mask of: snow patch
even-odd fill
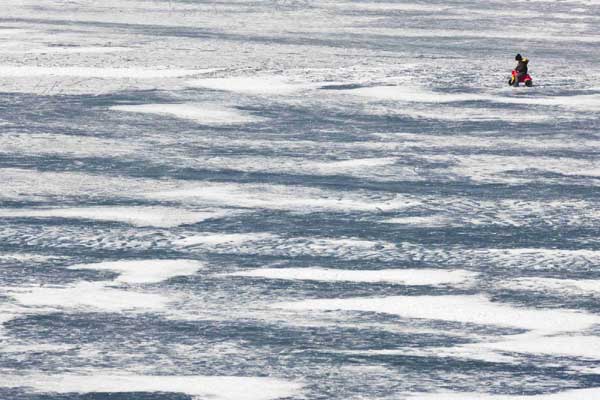
[[[464,270],[456,270],[448,271],[436,269],[395,269],[373,270],[346,270],[319,268],[266,268],[243,271],[226,274],[227,276],[258,277],[273,279],[339,282],[389,283],[408,285],[431,285],[460,284],[475,278],[478,274]]]
[[[37,287],[12,289],[8,294],[23,306],[34,307],[44,307],[56,309],[88,309],[96,311],[116,312],[127,311],[162,311],[170,300],[162,295],[141,293],[120,289],[105,287],[104,283],[81,282],[71,286],[63,287]]]
[[[317,87],[318,85],[297,84],[291,83],[284,77],[272,76],[250,76],[246,77],[211,78],[195,80],[188,83],[195,87],[201,87],[216,90],[227,91],[253,95],[285,95],[312,87]]]
[[[158,392],[179,393],[217,400],[267,400],[297,396],[302,387],[299,383],[274,378],[256,377],[210,376],[168,376],[154,375],[150,376],[136,375],[107,375],[99,372],[92,375],[21,375],[10,377],[5,376],[0,383],[0,387],[27,387],[39,393],[58,393],[62,394],[71,393]]]
[[[441,227],[450,225],[454,221],[450,218],[445,216],[435,215],[430,215],[426,216],[422,216],[402,217],[393,218],[384,220],[383,222],[386,223],[402,225],[407,225],[421,227]]]
[[[479,101],[485,99],[482,95],[465,93],[439,93],[428,91],[422,88],[414,86],[374,86],[347,90],[346,93],[358,96],[371,98],[379,100],[384,100],[408,102],[439,103],[461,102],[470,101]]]
[[[5,77],[34,77],[45,76],[68,77],[95,78],[118,79],[146,79],[171,78],[195,75],[216,71],[214,69],[200,69],[196,70],[180,69],[156,69],[134,68],[114,68],[108,67],[104,68],[84,67],[50,67],[28,66],[20,66],[0,65],[0,76]]]
[[[173,117],[191,120],[201,124],[210,125],[231,125],[244,124],[256,122],[263,120],[263,119],[238,110],[234,108],[230,108],[208,104],[208,105],[193,103],[188,104],[155,104],[133,105],[114,106],[109,109],[116,111],[175,116]]]
[[[46,47],[26,49],[21,48],[9,49],[4,49],[0,50],[0,54],[80,54],[95,53],[99,54],[132,51],[133,49],[126,47],[95,46],[69,46],[65,47],[55,46],[50,47]],[[2,36],[1,30],[0,32],[0,36]]]
[[[147,199],[166,200],[186,203],[219,206],[228,206],[244,208],[258,208],[297,211],[385,211],[409,208],[421,203],[411,198],[398,195],[379,195],[369,196],[352,193],[336,192],[296,186],[244,184],[205,182],[201,186],[196,184],[185,184],[177,189],[146,194]]]
[[[122,222],[137,226],[172,227],[188,224],[192,224],[206,220],[216,218],[221,218],[229,214],[227,212],[218,210],[192,211],[182,209],[165,207],[116,207],[105,206],[101,207],[63,208],[41,209],[0,209],[0,218],[63,218],[84,219],[102,221],[111,221]]]
[[[99,270],[107,270],[120,273],[119,277],[114,281],[125,283],[154,283],[163,281],[176,276],[192,275],[204,267],[204,263],[193,260],[140,260],[136,261],[125,261],[105,262],[90,264],[79,264],[68,267],[69,269],[78,270],[82,269]]]
[[[221,245],[239,245],[248,242],[266,240],[276,238],[278,236],[267,233],[250,233],[232,234],[220,233],[216,234],[212,233],[206,233],[204,234],[191,236],[183,239],[177,240],[173,244],[184,247],[190,247],[202,245],[216,246]]]

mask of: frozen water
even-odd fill
[[[599,125],[600,111],[600,2],[588,0],[425,1],[277,0],[109,0],[97,1],[21,0],[0,3],[0,400],[365,399],[554,400],[600,397],[600,156]],[[506,84],[517,51],[528,57],[535,86],[514,88]]]

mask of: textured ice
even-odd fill
[[[163,281],[175,276],[192,275],[205,266],[202,262],[191,260],[179,259],[181,260],[150,260],[128,261],[120,261],[72,265],[68,269],[78,269],[107,270],[119,273],[118,278],[114,281],[126,283],[153,283]]]
[[[600,12],[598,0],[507,0],[499,2],[399,1],[253,1],[123,0],[83,1],[22,0],[0,2],[0,330],[0,399],[66,398],[215,399],[265,398],[558,400],[598,398],[600,222],[598,135],[600,72],[597,58]],[[529,57],[534,88],[511,88],[506,83],[517,51]]]
[[[475,351],[486,350],[491,350],[496,352],[542,354],[584,358],[596,360],[600,360],[600,337],[591,335],[586,336],[578,334],[572,334],[570,335],[549,336],[525,335],[509,337],[505,340],[496,342],[480,343],[471,346]]]
[[[443,93],[435,93],[416,86],[378,86],[354,89],[346,91],[350,94],[380,100],[387,100],[409,102],[442,103],[473,101],[478,101],[484,99],[483,95],[459,93],[455,94]]]
[[[4,49],[0,48],[0,54],[4,53],[13,54],[40,54],[57,53],[61,54],[78,53],[107,53],[132,51],[132,49],[125,47],[95,46],[83,46],[61,47],[55,47],[33,48],[22,49],[24,48]],[[2,34],[0,30],[0,37]]]
[[[522,291],[535,291],[569,295],[576,296],[580,295],[589,296],[600,296],[600,280],[592,279],[562,279],[538,277],[524,277],[506,280],[500,283],[499,286],[506,289]]]
[[[28,66],[20,66],[0,65],[0,75],[4,77],[27,77],[32,78],[44,76],[67,77],[95,78],[118,79],[149,79],[164,78],[188,76],[201,74],[213,71],[212,69],[195,70],[175,69],[148,69],[140,67],[134,68],[116,68],[108,67],[104,68],[84,67],[50,67]]]
[[[476,274],[463,270],[455,270],[449,271],[430,269],[395,269],[373,270],[347,270],[310,267],[311,268],[264,268],[252,270],[235,272],[227,275],[233,276],[254,277],[261,277],[271,279],[304,280],[321,281],[340,281],[374,283],[393,283],[407,285],[429,285],[460,284],[475,278]]]
[[[318,299],[274,304],[273,307],[299,311],[318,310],[358,311],[393,314],[408,318],[416,318],[502,326],[519,328],[549,333],[587,329],[593,325],[600,322],[600,317],[588,313],[565,310],[538,309],[519,307],[493,302],[483,296],[402,296],[340,299]]]
[[[191,375],[185,376],[145,375],[110,375],[104,374],[100,371],[91,375],[36,375],[7,377],[0,382],[0,387],[28,387],[40,393],[124,393],[147,392],[181,393],[203,399],[208,398],[218,400],[268,400],[289,397],[300,394],[301,384],[281,379],[260,377],[216,376],[197,376]]]
[[[368,194],[347,194],[298,186],[239,184],[207,182],[202,185],[188,184],[176,189],[145,194],[148,199],[165,200],[180,202],[190,204],[201,204],[207,206],[225,206],[245,208],[257,208],[298,211],[382,211],[409,208],[419,203],[409,197],[393,195],[379,196],[373,192],[370,199]]]
[[[494,395],[482,393],[453,393],[445,392],[421,395],[414,394],[407,397],[407,399],[414,400],[570,400],[594,398],[600,395],[600,390],[595,388],[590,389],[578,389],[566,390],[553,393],[534,395]]]

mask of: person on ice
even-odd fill
[[[521,54],[517,54],[515,58],[515,59],[518,63],[514,70],[517,72],[516,80],[515,78],[513,85],[517,86],[519,85],[519,81],[527,74],[528,70],[528,64],[529,60],[527,58],[523,58]]]

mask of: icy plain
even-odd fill
[[[595,0],[384,1],[314,0],[10,0],[0,2],[0,400],[268,400],[272,399],[407,400],[565,400],[600,398],[600,4]],[[506,84],[517,51],[529,57],[534,88],[509,88]]]

